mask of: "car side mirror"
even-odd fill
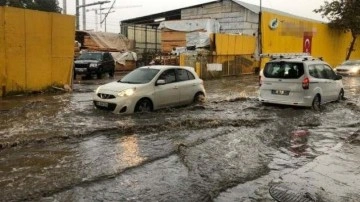
[[[335,80],[341,80],[342,78],[342,76],[340,75],[336,75]]]
[[[156,81],[156,85],[162,85],[166,84],[166,81],[162,79],[160,79]]]

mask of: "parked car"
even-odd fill
[[[315,110],[319,110],[321,104],[342,99],[344,96],[344,91],[342,81],[342,77],[334,72],[330,65],[320,59],[309,56],[288,56],[286,57],[276,57],[269,61],[261,72],[260,75],[260,81],[259,100],[263,103],[270,103],[287,105],[313,107]]]
[[[335,68],[335,70],[337,73],[338,74],[347,76],[351,76],[358,75],[360,76],[360,60],[346,60],[346,61],[342,63],[342,64]]]
[[[90,77],[95,74],[96,75],[98,79],[100,79],[104,73],[108,73],[110,77],[114,77],[115,67],[115,62],[112,56],[109,52],[85,52],[75,59],[74,64],[74,78],[75,80],[77,75],[85,75],[86,77]]]
[[[99,86],[96,91],[93,98],[93,102],[96,107],[100,109],[112,110],[115,113],[120,113],[124,114],[138,112],[146,112],[163,108],[190,104],[205,98],[206,93],[203,84],[203,80],[200,79],[192,67],[168,66],[157,65],[153,66],[148,66],[137,68],[129,73],[120,80]]]

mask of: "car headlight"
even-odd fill
[[[99,65],[96,63],[92,63],[88,66],[91,67],[97,67]]]
[[[120,92],[118,94],[119,97],[130,96],[134,94],[135,90],[135,88],[130,88],[132,89],[127,89]]]
[[[359,69],[360,68],[352,68],[351,70],[350,68],[350,72],[355,73],[357,73]]]
[[[99,94],[98,93],[100,89],[100,87],[99,87],[95,90],[95,94]]]

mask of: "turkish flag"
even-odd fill
[[[303,41],[303,52],[305,53],[309,53],[311,56],[312,40],[312,36],[310,35],[304,34]]]

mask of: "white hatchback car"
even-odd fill
[[[346,61],[342,63],[342,64],[335,68],[335,71],[338,73],[336,74],[347,76],[352,76],[359,75],[360,77],[360,60],[346,60]]]
[[[132,71],[122,78],[121,80],[112,82],[98,87],[93,98],[94,105],[100,109],[105,109],[113,111],[115,113],[123,113],[125,114],[137,112],[146,112],[162,108],[185,105],[190,104],[194,102],[203,100],[206,94],[204,89],[203,80],[200,79],[192,67],[170,66],[164,66],[159,65],[155,66],[147,66],[138,68]]]
[[[284,56],[282,57],[276,57],[269,61],[261,72],[260,75],[260,81],[259,100],[263,103],[270,103],[288,105],[312,107],[316,110],[319,110],[321,104],[342,99],[344,96],[344,91],[342,81],[342,77],[334,72],[330,65],[320,59],[309,56]]]

